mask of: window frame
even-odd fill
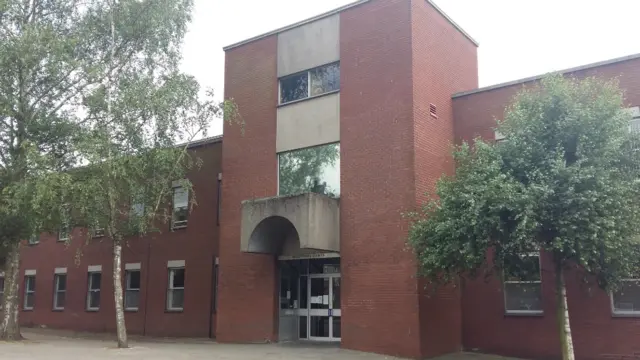
[[[5,279],[4,274],[0,274],[0,311],[3,307],[4,293],[4,289]]]
[[[519,315],[523,316],[532,315],[544,315],[544,307],[542,302],[543,298],[542,273],[541,252],[532,252],[530,253],[523,254],[519,256],[526,257],[538,257],[539,275],[539,280],[530,281],[516,280],[507,280],[506,278],[504,268],[502,275],[503,277],[502,282],[503,300],[505,315]],[[539,310],[509,310],[507,307],[507,284],[536,284],[540,287],[541,309]]]
[[[165,307],[166,312],[180,312],[184,311],[184,299],[186,280],[186,266],[175,266],[173,267],[168,267],[168,280]],[[183,275],[185,283],[182,287],[173,287],[173,279],[177,270],[183,270]],[[173,306],[173,290],[182,290],[183,294],[183,302],[182,307]]]
[[[171,208],[172,206],[171,221],[171,229],[173,230],[186,228],[188,226],[189,216],[189,203],[190,193],[188,189],[183,186],[179,184],[174,184],[172,187],[172,203]],[[186,219],[184,220],[176,221],[176,209],[182,209],[182,207],[176,208],[175,194],[177,189],[182,189],[186,192],[187,200],[187,204],[185,208],[186,210]]]
[[[337,183],[339,187],[338,195],[335,199],[340,199],[341,195],[341,176],[342,178],[341,169],[341,141],[336,142],[331,142],[307,147],[284,151],[276,153],[277,163],[277,196],[290,196],[295,194],[289,194],[285,195],[281,194],[281,184],[280,180],[281,166],[281,157],[282,155],[304,150],[320,147],[329,146],[338,146],[338,163],[336,167],[338,171],[338,181]],[[312,192],[311,190],[306,192]]]
[[[624,310],[616,310],[615,305],[614,294],[613,290],[609,292],[610,298],[612,315],[622,317],[640,317],[640,310],[634,310],[630,311]],[[620,280],[623,282],[634,282],[638,284],[638,287],[640,287],[640,277],[638,278],[628,278]]]
[[[67,272],[61,272],[59,273],[55,273],[54,276],[53,300],[53,311],[64,311],[66,303],[67,281]],[[58,295],[64,292],[65,298],[64,304],[61,307],[58,303]],[[65,278],[65,290],[59,290],[60,278],[64,276]]]
[[[23,310],[27,311],[31,311],[34,310],[35,306],[36,281],[36,275],[34,274],[32,275],[25,275],[24,278],[24,288],[25,286],[24,293],[23,306]],[[33,299],[33,303],[31,306],[27,306],[28,298],[29,295],[32,295]],[[30,290],[28,285],[29,281],[27,280],[32,279],[33,285],[33,290]]]
[[[141,275],[141,269],[125,269],[125,285],[123,301],[124,303],[124,310],[134,312],[139,310],[140,300],[141,280],[142,282]],[[127,307],[127,294],[131,291],[137,291],[138,295],[138,306],[134,307]],[[139,281],[140,283],[138,288],[131,288],[130,274],[134,272],[138,272],[140,278]]]
[[[311,95],[311,73],[315,70],[334,65],[338,65],[338,71],[342,70],[341,69],[341,62],[338,60],[311,68],[283,76],[278,78],[278,106],[283,106],[296,103],[307,100],[324,96],[335,93],[340,92],[341,86],[341,79],[339,75],[338,79],[338,88],[334,90],[324,92],[320,94],[315,95]],[[282,101],[282,80],[287,79],[291,77],[297,76],[306,73],[307,77],[307,96],[303,98],[298,99],[285,102]]]
[[[100,310],[102,277],[102,271],[87,271],[87,287],[86,300],[85,307],[86,311],[92,312],[96,312]],[[100,286],[96,289],[92,289],[93,281],[93,275],[97,275],[96,274],[100,276]],[[98,306],[91,306],[91,301],[93,292],[98,294]]]

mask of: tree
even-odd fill
[[[145,159],[156,163],[136,170],[167,169],[169,160],[176,160],[175,142],[182,136],[190,139],[183,126],[190,126],[191,135],[213,116],[220,115],[221,107],[210,100],[200,101],[197,97],[199,89],[194,79],[179,72],[180,46],[191,17],[193,0],[54,0],[42,1],[0,0],[0,244],[6,253],[4,313],[0,326],[0,339],[20,339],[18,320],[18,276],[20,240],[42,230],[55,232],[63,226],[87,225],[84,221],[98,219],[107,227],[107,216],[98,215],[97,210],[83,207],[85,199],[68,190],[84,186],[85,190],[96,184],[95,175],[109,173],[111,184],[124,178],[117,171],[131,171],[130,163]],[[111,213],[121,202],[122,192],[109,193]],[[132,185],[126,189],[136,192],[138,188]],[[186,163],[176,161],[178,167]],[[119,237],[116,230],[111,235]]]
[[[515,276],[524,280],[539,268],[526,258],[526,254],[540,251],[551,258],[554,266],[558,327],[561,339],[563,359],[574,359],[564,274],[569,268],[584,275],[584,280],[595,283],[605,290],[617,289],[622,279],[640,271],[640,153],[638,149],[638,134],[629,131],[630,114],[623,107],[623,95],[616,82],[591,78],[580,80],[551,75],[530,89],[520,92],[506,111],[504,121],[498,122],[498,131],[506,136],[506,140],[493,144],[476,138],[472,146],[463,143],[453,153],[457,168],[455,176],[441,178],[436,187],[436,197],[426,203],[420,213],[414,213],[408,240],[416,254],[420,273],[435,284],[452,283],[460,277],[475,277],[481,275]]]

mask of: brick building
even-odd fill
[[[556,327],[552,273],[544,271],[526,295],[518,291],[520,284],[472,281],[459,288],[424,289],[424,282],[416,277],[416,264],[405,242],[408,224],[401,214],[419,205],[441,175],[453,173],[449,145],[478,136],[495,139],[495,118],[501,118],[505,107],[518,90],[537,81],[538,77],[478,89],[477,43],[430,0],[362,0],[324,14],[226,47],[225,96],[235,100],[245,123],[243,130],[225,123],[224,138],[205,139],[190,148],[205,160],[201,171],[191,174],[199,204],[189,215],[186,226],[131,243],[124,255],[129,310],[126,315],[129,332],[151,335],[214,337],[220,342],[333,341],[346,348],[421,359],[464,349],[535,358],[559,358],[560,350]],[[110,248],[98,239],[82,248],[82,258],[75,255],[82,244],[72,243],[68,248],[54,237],[42,235],[38,244],[24,245],[22,267],[25,276],[22,323],[79,330],[114,331],[115,324],[111,293]],[[577,359],[623,358],[640,355],[640,287],[630,282],[626,293],[610,294],[569,281],[568,293]],[[640,105],[640,54],[563,71],[573,76],[619,77],[630,108]],[[542,270],[548,269],[547,259],[541,257]],[[63,307],[56,306],[60,296],[65,298]]]

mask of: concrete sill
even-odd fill
[[[84,310],[87,312],[91,312],[94,313],[99,311],[99,309],[88,309]]]
[[[181,225],[177,226],[172,226],[171,229],[172,231],[177,230],[186,229],[187,227],[187,225]]]
[[[531,311],[529,312],[505,312],[504,316],[507,317],[543,317],[545,312],[541,311]]]
[[[335,94],[340,92],[340,89],[336,89],[338,90],[335,90],[318,95],[313,96],[293,101],[278,105],[277,108],[283,107],[311,100],[330,95]]]
[[[614,313],[616,312],[612,313],[612,318],[640,318],[640,312],[636,313]]]
[[[165,313],[183,313],[184,311],[184,309],[165,309]]]
[[[137,312],[140,310],[137,308],[131,308],[127,309],[124,309],[124,312],[128,312],[133,313]]]

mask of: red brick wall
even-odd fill
[[[340,125],[341,143],[341,269],[343,282],[342,293],[342,346],[346,348],[410,357],[420,357],[419,314],[415,263],[410,252],[405,251],[407,224],[400,214],[414,205],[415,197],[413,139],[411,59],[411,25],[410,0],[374,0],[343,12],[340,20],[341,42],[341,121]]]
[[[538,317],[523,317],[505,316],[503,294],[500,282],[494,279],[487,283],[481,280],[467,282],[463,291],[463,343],[466,348],[507,355],[537,358],[560,358],[560,348],[555,321],[554,274],[550,271],[543,273],[544,316]],[[640,318],[618,318],[612,316],[610,298],[604,291],[595,288],[590,290],[579,282],[577,274],[567,274],[569,307],[575,350],[577,359],[597,359],[630,357],[640,355]],[[505,106],[523,85],[519,84],[466,96],[454,98],[455,134],[457,141],[470,140],[477,136],[492,139],[496,118],[502,118]],[[629,106],[640,106],[640,60],[631,60],[574,73],[575,77],[598,76],[605,78],[619,77],[620,85],[626,92],[626,101]],[[549,265],[543,255],[543,267]]]
[[[189,176],[194,185],[194,190],[198,204],[191,213],[187,229],[171,231],[167,224],[160,233],[152,234],[142,239],[131,239],[123,251],[123,263],[141,263],[141,285],[139,311],[127,312],[125,316],[128,331],[133,334],[145,334],[155,336],[209,337],[212,267],[217,252],[218,230],[215,222],[217,210],[217,175],[220,171],[220,160],[221,143],[201,146],[192,150],[193,154],[201,158],[204,164],[200,170],[194,170]],[[77,229],[69,246],[57,241],[57,235],[42,234],[39,245],[24,246],[21,255],[21,305],[24,292],[24,269],[37,269],[35,305],[33,311],[21,311],[20,322],[27,326],[44,326],[78,331],[115,332],[115,313],[113,293],[111,246],[107,239],[92,239],[87,243],[82,231]],[[165,303],[168,280],[167,260],[186,260],[185,296],[184,311],[177,313],[165,313]],[[102,265],[101,307],[97,312],[86,312],[87,278],[87,268],[91,265]],[[52,311],[55,267],[67,267],[67,288],[65,309],[61,311]]]
[[[276,118],[276,107],[278,102],[277,57],[277,36],[271,36],[243,46],[227,51],[225,73],[225,97],[234,99],[244,122],[244,135],[238,125],[225,124],[223,150],[223,190],[221,219],[219,309],[217,323],[217,337],[219,341],[254,342],[277,339],[277,291],[276,261],[274,256],[242,253],[240,247],[241,201],[277,195]]]
[[[415,176],[416,202],[420,203],[433,193],[435,184],[442,174],[452,174],[453,166],[450,157],[450,152],[453,141],[453,120],[451,94],[465,89],[476,88],[478,84],[477,65],[477,47],[431,5],[426,0],[412,0],[412,35],[413,96]],[[422,355],[430,357],[459,350],[462,346],[461,341],[462,310],[460,300],[460,292],[455,288],[440,288],[436,293],[431,289],[426,290],[424,282],[420,281],[420,317],[422,348]],[[431,116],[429,107],[433,103],[437,109],[437,118]]]

